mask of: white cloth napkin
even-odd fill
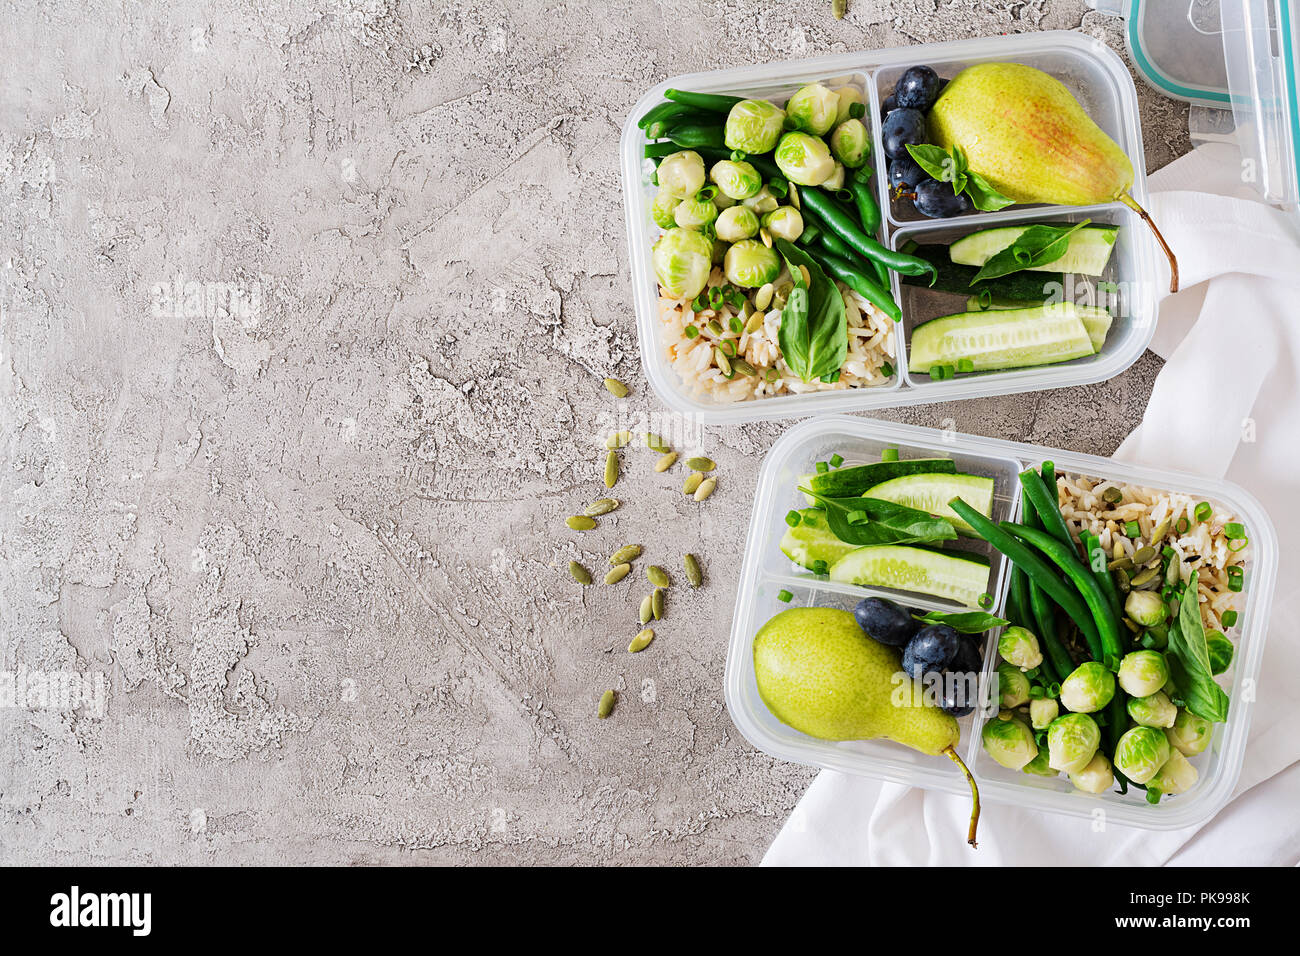
[[[1241,179],[1241,156],[1232,145],[1210,143],[1152,175],[1151,212],[1179,257],[1182,291],[1162,300],[1152,349],[1165,358],[1142,423],[1116,452],[1116,458],[1218,477],[1240,484],[1260,499],[1276,526],[1281,554],[1272,618],[1243,771],[1231,802],[1205,825],[1173,831],[1147,831],[1113,825],[1104,833],[1093,832],[1091,821],[1001,805],[984,806],[978,852],[964,845],[969,800],[825,770],[816,778],[765,856],[764,865],[1295,865],[1300,859],[1300,736],[1293,724],[1300,685],[1300,656],[1293,626],[1300,617],[1300,551],[1292,546],[1300,537],[1300,322],[1293,314],[1300,302],[1300,232],[1287,214],[1261,203]]]

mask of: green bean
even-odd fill
[[[850,179],[846,184],[846,188],[856,205],[863,230],[867,235],[872,236],[876,235],[880,227],[881,221],[881,213],[872,188],[866,183],[860,182],[855,179]]]
[[[878,241],[862,232],[831,197],[816,188],[801,191],[802,202],[819,216],[829,229],[868,260],[877,261],[894,270],[907,275],[929,275],[932,279],[938,276],[934,265],[920,258],[889,250]]]
[[[1008,616],[1014,625],[1027,627],[1033,620],[1029,615],[1029,597],[1028,580],[1021,568],[1013,564],[1011,570],[1008,597]]]
[[[1099,538],[1084,530],[1081,535],[1084,547],[1085,560],[1105,595],[1115,618],[1120,621],[1123,617],[1123,605],[1108,566],[1108,558],[1100,544]]]
[[[1126,700],[1128,695],[1117,685],[1114,694],[1107,708],[1107,724],[1106,731],[1108,744],[1107,749],[1112,756],[1114,756],[1119,739],[1126,730],[1128,723]],[[1113,768],[1114,776],[1122,794],[1127,792],[1129,781],[1118,768]]]
[[[880,263],[870,260],[866,260],[836,235],[813,213],[805,207],[802,213],[805,223],[815,223],[821,231],[818,241],[825,251],[855,265],[860,272],[869,267],[876,276],[875,282],[883,289],[890,290],[891,284],[887,270]]]
[[[1102,590],[1088,568],[1084,566],[1072,548],[1063,544],[1046,532],[1009,522],[1003,522],[1000,528],[1037,548],[1063,571],[1078,590],[1091,612],[1093,621],[1101,642],[1101,655],[1094,654],[1094,659],[1101,661],[1111,670],[1117,670],[1123,654],[1119,626]]]
[[[959,498],[954,498],[948,505],[975,530],[978,535],[1015,564],[1022,568],[1030,581],[1038,585],[1075,621],[1086,640],[1094,658],[1100,660],[1102,655],[1102,645],[1096,621],[1080,593],[1059,577],[1047,562],[1032,549]]]
[[[1029,601],[1033,619],[1036,625],[1034,629],[1040,638],[1046,652],[1045,659],[1051,660],[1059,675],[1058,679],[1062,680],[1070,674],[1073,669],[1073,664],[1058,634],[1053,606],[1047,594],[1035,584],[1029,582]],[[1026,500],[1024,509],[1024,522],[1028,527],[1041,528],[1041,518],[1033,505]]]
[[[1071,554],[1075,554],[1074,543],[1062,516],[1056,494],[1051,493],[1037,470],[1029,469],[1019,474],[1019,479],[1026,498],[1042,521],[1043,529],[1067,546]]]
[[[734,105],[743,101],[742,97],[730,95],[701,93],[677,90],[672,88],[665,90],[664,95],[667,99],[692,107],[717,113],[728,114]]]
[[[648,159],[660,159],[667,156],[682,150],[683,148],[672,142],[658,142],[656,143],[647,143],[643,150],[643,156]]]
[[[808,254],[821,266],[895,321],[901,320],[901,310],[888,291],[882,288],[871,278],[857,268],[854,263],[824,251],[807,249]]]
[[[674,116],[693,109],[687,105],[670,101],[664,101],[649,109],[638,122],[638,128],[645,129],[657,121]]]
[[[668,138],[679,147],[691,149],[703,147],[721,148],[724,144],[724,131],[722,127],[696,124],[686,124],[673,127],[667,134]]]
[[[817,225],[805,220],[804,229],[797,239],[797,243],[803,246],[807,246],[815,244],[822,234],[821,228]]]

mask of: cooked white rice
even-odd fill
[[[1216,508],[1208,520],[1197,521],[1194,513],[1199,500],[1187,495],[1111,481],[1100,481],[1082,476],[1060,475],[1057,479],[1059,503],[1068,528],[1076,540],[1085,529],[1096,535],[1108,553],[1114,555],[1117,545],[1129,558],[1141,546],[1150,545],[1160,552],[1167,546],[1173,549],[1179,561],[1181,579],[1185,582],[1197,570],[1199,598],[1203,621],[1208,630],[1229,631],[1222,624],[1222,614],[1234,608],[1240,593],[1228,589],[1227,567],[1246,565],[1250,545],[1233,552],[1223,527],[1237,518]],[[1124,525],[1131,520],[1137,521],[1142,535],[1135,541],[1124,534]],[[1104,500],[1103,493],[1110,487],[1119,488],[1123,498],[1116,505]],[[1155,541],[1149,539],[1167,517],[1171,523],[1170,530]],[[1183,517],[1188,521],[1187,531],[1181,535],[1176,528]]]
[[[837,284],[845,303],[848,333],[848,353],[835,382],[805,382],[785,364],[778,342],[782,309],[774,301],[755,331],[736,333],[730,330],[730,319],[740,314],[730,306],[694,312],[689,300],[660,297],[660,313],[668,359],[690,393],[719,402],[733,402],[778,395],[881,385],[891,381],[881,370],[887,361],[893,366],[893,320],[843,285]],[[715,362],[715,345],[722,340],[735,340],[736,355],[745,359],[760,373],[756,376],[737,374],[729,380]],[[715,267],[709,279],[708,288],[727,284],[721,269]],[[724,330],[722,336],[714,336],[704,327],[715,318]],[[699,329],[698,337],[688,338],[685,329],[689,324]],[[775,367],[777,379],[768,383],[763,372]],[[785,270],[775,284],[779,286],[790,278]]]

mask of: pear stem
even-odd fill
[[[972,773],[958,755],[951,745],[944,748],[942,752],[958,765],[967,780],[971,790],[973,802],[967,841],[972,848],[977,848],[976,835],[980,812],[980,801],[978,788]]]
[[[1170,292],[1175,294],[1179,289],[1179,270],[1176,257],[1152,218],[1126,191],[1118,195],[1117,199],[1135,211],[1151,229],[1157,241],[1168,258],[1171,270]]]

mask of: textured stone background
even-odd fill
[[[847,20],[834,22],[827,2],[587,0],[525,4],[412,0],[187,0],[106,5],[61,1],[5,5],[0,39],[1,409],[4,467],[0,474],[0,667],[107,673],[107,715],[0,709],[0,862],[596,862],[755,863],[814,772],[765,758],[736,735],[721,701],[724,643],[758,457],[786,424],[710,429],[706,443],[725,477],[705,509],[685,504],[643,451],[622,488],[643,498],[585,537],[563,532],[562,518],[602,491],[591,436],[612,405],[599,380],[611,373],[632,384],[631,412],[655,410],[640,373],[631,315],[616,150],[621,122],[643,89],[669,74],[823,53],[1052,28],[1079,29],[1123,50],[1119,23],[1088,12],[1081,0],[854,0]],[[884,417],[1106,453],[1137,423],[1159,362],[1151,354],[1119,379],[1096,387],[908,410]],[[562,569],[576,555],[593,567],[626,539],[668,564],[686,549],[706,555],[708,588],[675,601],[651,653],[623,654],[638,583],[579,591]],[[260,309],[252,315],[154,316],[152,286],[176,279],[260,287]],[[1185,111],[1139,85],[1150,169],[1186,151]],[[624,691],[614,719],[595,721],[594,700],[606,685]]]

